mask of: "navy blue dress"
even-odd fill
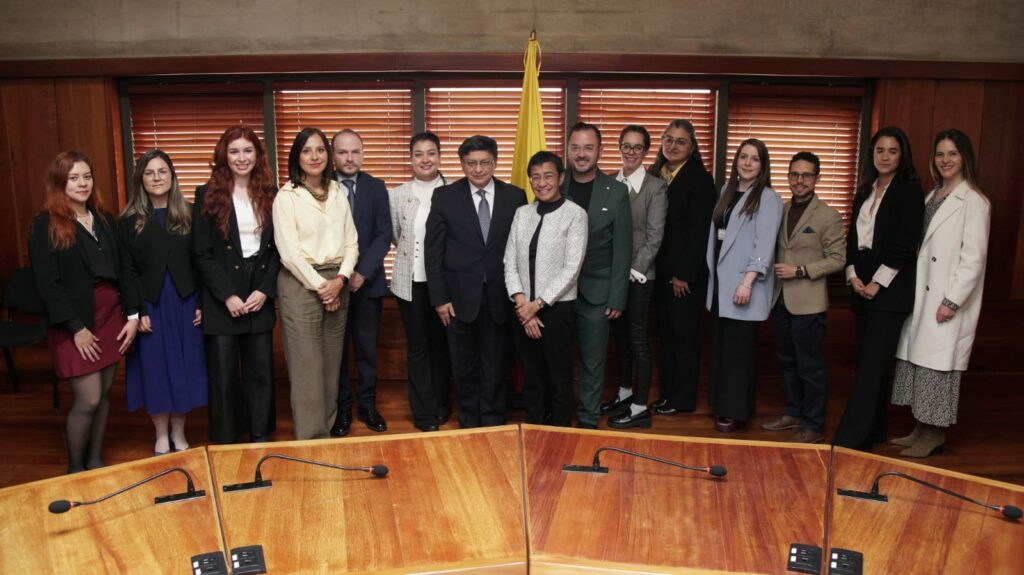
[[[147,302],[153,333],[139,333],[126,362],[127,409],[134,411],[144,406],[149,414],[174,413],[185,413],[197,407],[205,406],[207,402],[207,379],[202,326],[192,325],[197,304],[197,292],[183,298],[179,295],[169,270],[165,274],[160,294],[156,302]],[[166,208],[155,209],[160,225],[166,225]]]

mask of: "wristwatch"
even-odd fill
[[[542,309],[546,306],[545,302],[542,299],[538,298],[535,300],[538,306],[538,311]]]
[[[800,279],[805,278],[807,274],[806,274],[804,266],[798,266],[795,273],[795,277]]]

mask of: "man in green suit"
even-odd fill
[[[597,164],[602,151],[600,130],[595,126],[581,122],[570,128],[566,162],[571,166],[571,177],[564,180],[561,194],[584,208],[588,214],[588,244],[578,284],[576,315],[581,361],[580,390],[580,405],[577,415],[577,426],[583,428],[596,428],[599,416],[599,405],[604,381],[605,363],[610,320],[618,318],[626,306],[632,250],[632,220],[628,191],[624,184],[598,170]]]

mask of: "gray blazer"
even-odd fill
[[[529,293],[530,280],[529,271],[529,249],[532,238],[541,220],[536,201],[518,208],[514,217],[504,256],[504,271],[507,290],[510,296],[521,292],[530,300],[540,298],[547,304],[575,300],[577,296],[577,283],[586,251],[588,228],[588,213],[578,205],[567,200],[556,210],[545,215],[540,231],[535,259],[535,293]]]
[[[411,182],[406,182],[389,191],[389,202],[392,225],[392,242],[396,247],[392,271],[390,290],[397,297],[405,301],[411,301],[414,270],[415,231],[414,226],[416,213],[419,207],[419,202],[412,190]],[[442,185],[446,185],[447,181],[442,177]]]
[[[632,216],[633,251],[631,263],[631,268],[643,274],[650,280],[655,279],[655,259],[661,245],[664,234],[668,202],[667,193],[668,184],[664,180],[649,174],[645,174],[639,193],[629,193]]]
[[[743,212],[744,198],[734,208],[717,261],[715,261],[716,229],[713,221],[710,227],[707,255],[708,268],[716,273],[709,274],[706,306],[710,311],[715,292],[714,287],[716,275],[720,282],[718,293],[719,317],[748,321],[762,321],[768,318],[771,308],[775,277],[773,270],[776,242],[783,214],[783,203],[777,192],[766,186],[762,192],[759,210],[752,215]],[[743,306],[733,305],[733,294],[746,272],[756,271],[757,277],[753,284],[749,302]]]

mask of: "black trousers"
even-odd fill
[[[709,402],[714,413],[719,416],[745,422],[753,415],[755,407],[757,375],[756,361],[757,357],[757,331],[759,322],[738,320],[721,317],[716,314],[713,321],[710,356],[709,379]]]
[[[832,442],[835,445],[868,451],[873,443],[882,442],[886,440],[887,412],[891,375],[900,333],[907,313],[865,310],[856,314],[857,347],[856,354],[857,365],[854,384],[847,404]]]
[[[652,295],[655,288],[653,281],[642,284],[633,282],[629,284],[626,309],[620,318],[612,322],[616,345],[619,376],[620,387],[633,387],[633,404],[647,404],[652,376],[652,358],[648,327]]]
[[[451,366],[446,331],[430,302],[426,282],[413,282],[412,287],[412,301],[397,299],[406,334],[407,345],[408,395],[414,424],[418,426],[434,425],[450,414],[450,388]]]
[[[568,427],[572,426],[573,386],[573,367],[571,349],[575,326],[575,310],[573,301],[556,303],[541,310],[538,315],[544,326],[541,339],[535,340],[528,337],[521,325],[514,325],[515,340],[525,378],[523,392],[526,413],[525,422],[535,424],[547,423],[551,425]]]
[[[824,427],[826,416],[827,384],[827,374],[824,351],[826,313],[799,315],[790,314],[781,296],[772,311],[772,316],[778,360],[783,373],[785,397],[784,413],[788,416],[802,418],[804,428],[821,433]]]
[[[506,392],[507,350],[510,325],[495,323],[487,294],[482,292],[480,312],[474,322],[464,322],[456,317],[452,320],[447,329],[449,347],[457,393],[459,422],[462,428],[502,425],[506,422]]]
[[[354,356],[359,381],[358,386],[358,407],[365,410],[375,406],[377,375],[377,349],[382,309],[382,297],[365,297],[358,292],[350,292],[348,313],[339,379],[338,413],[350,413],[353,404],[352,385],[348,367],[350,356]]]
[[[276,429],[276,416],[273,371],[273,331],[242,335],[207,335],[205,339],[208,380],[208,424],[210,441],[217,443],[236,443],[247,433],[252,437],[265,437]]]
[[[659,277],[656,281],[655,299],[661,343],[660,398],[666,401],[668,406],[685,411],[692,411],[696,409],[701,347],[700,332],[700,320],[706,297],[708,276],[702,276],[689,284],[691,290],[690,295],[680,298],[674,296],[671,284],[667,278]]]

